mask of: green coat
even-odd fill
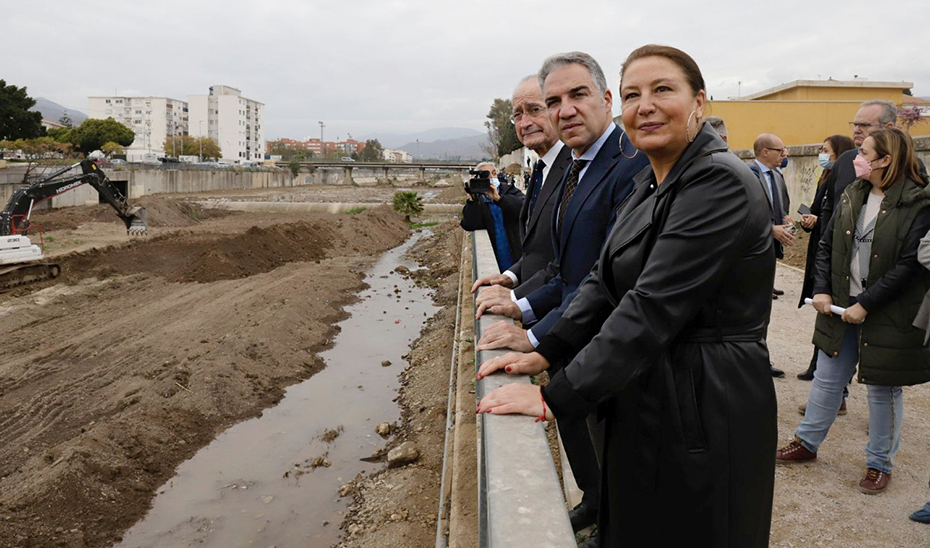
[[[920,186],[909,179],[897,182],[887,189],[876,222],[865,289],[856,298],[868,313],[860,331],[858,382],[865,384],[892,386],[914,385],[930,381],[930,353],[923,343],[925,333],[912,325],[924,295],[930,287],[930,272],[917,261],[917,249],[920,238],[926,235],[930,222],[930,188]],[[827,226],[817,255],[814,294],[829,293],[837,306],[846,307],[850,301],[850,266],[856,221],[871,189],[871,183],[860,179],[849,185],[842,196],[840,207]],[[847,324],[837,315],[828,316],[818,313],[813,341],[818,348],[833,356],[838,356]]]

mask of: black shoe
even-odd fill
[[[582,548],[599,548],[600,546],[599,538],[597,534],[596,528],[589,537],[577,547]]]
[[[812,381],[814,377],[814,373],[812,369],[809,369],[801,373],[797,374],[797,378],[801,380],[808,381]]]
[[[772,296],[772,300],[778,300],[778,296],[777,295],[773,293]]]
[[[570,521],[574,532],[584,529],[596,523],[597,517],[597,509],[588,507],[583,501],[573,508],[569,513]]]
[[[785,372],[772,366],[771,367],[771,373],[773,378],[781,378],[785,376]]]
[[[784,295],[784,291],[779,289],[774,289],[773,287],[773,295],[779,296]]]

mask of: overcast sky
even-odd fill
[[[177,1],[41,0],[8,5],[0,19],[0,33],[7,47],[0,61],[0,79],[70,108],[86,112],[90,95],[154,95],[186,100],[193,94],[206,94],[213,83],[238,87],[245,97],[265,103],[266,139],[319,137],[319,121],[325,122],[325,140],[383,132],[408,133],[449,126],[480,130],[494,97],[507,98],[520,77],[536,72],[546,55],[577,49],[592,54],[604,68],[610,88],[616,93],[621,62],[632,49],[647,43],[671,44],[691,54],[702,69],[710,95],[717,99],[749,94],[792,80],[827,78],[914,82],[914,95],[930,97],[930,1],[918,0],[821,2],[726,0],[698,2],[687,0],[632,2],[609,1],[363,0],[222,0]]]

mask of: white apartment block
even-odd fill
[[[163,147],[167,137],[188,135],[188,104],[183,101],[165,97],[98,96],[89,98],[89,118],[104,119],[111,117],[135,131],[135,140],[127,149],[127,154],[134,152],[150,152],[160,155],[174,155],[171,150],[165,151]]]
[[[189,121],[190,134],[196,136],[208,136],[219,144],[222,154],[222,159],[238,162],[247,161],[263,161],[265,152],[264,115],[264,104],[241,96],[240,90],[224,85],[215,85],[210,87],[209,95],[189,95],[190,116]]]
[[[413,163],[412,155],[402,150],[384,149],[382,155],[384,160],[388,162],[403,163]]]

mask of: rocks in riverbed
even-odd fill
[[[416,446],[411,442],[408,441],[403,443],[399,446],[389,451],[388,456],[388,461],[389,467],[398,467],[417,461],[419,458],[419,452]]]

